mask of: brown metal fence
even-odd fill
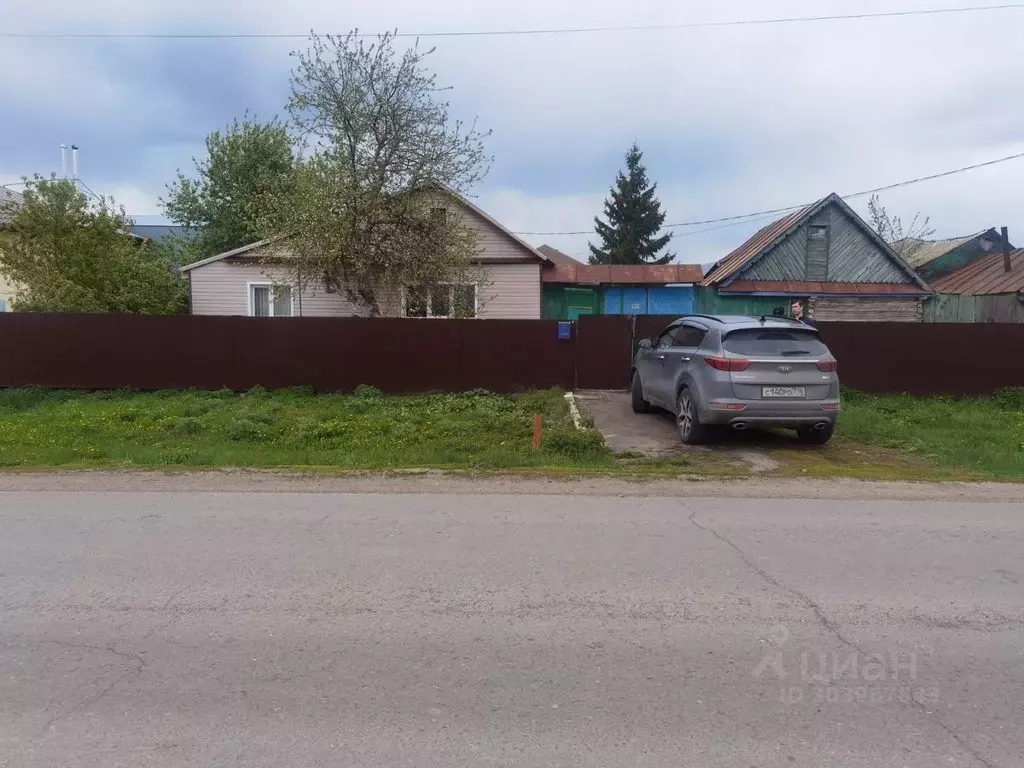
[[[198,389],[305,386],[324,391],[350,391],[365,383],[389,392],[460,391],[479,388],[502,393],[538,388],[627,389],[634,344],[661,331],[674,317],[584,316],[567,339],[559,339],[558,322],[534,320],[425,320],[337,318],[168,317],[0,313],[0,386],[40,386],[66,388]],[[868,392],[905,392],[921,395],[981,395],[1024,383],[1024,324],[845,323],[821,323],[820,332],[838,359],[841,380],[847,385]]]
[[[388,392],[461,391],[479,388],[500,392],[556,387],[572,389],[575,379],[575,338],[560,341],[556,321],[309,318],[268,319],[243,317],[0,314],[0,386],[38,386],[68,388],[198,389],[307,386],[324,391],[350,391],[364,383]]]
[[[971,324],[847,322],[822,322],[817,325],[822,337],[839,362],[839,376],[844,385],[866,392],[879,393],[903,392],[924,396],[945,394],[954,396],[991,394],[1003,388],[1024,385],[1024,324],[1003,323]],[[640,339],[656,335],[677,317],[671,316],[638,316],[635,323],[634,348]]]

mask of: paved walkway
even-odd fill
[[[759,444],[766,442],[777,445],[787,440],[774,434],[756,432],[742,433],[723,431],[718,441],[710,446],[686,446],[680,441],[672,414],[656,408],[646,414],[637,414],[632,411],[629,393],[597,391],[582,391],[575,393],[578,402],[594,421],[594,425],[604,435],[607,445],[614,451],[620,453],[637,453],[649,458],[663,458],[680,455],[690,456],[696,462],[727,458],[746,465],[754,472],[770,471],[779,467],[778,462],[768,456]]]

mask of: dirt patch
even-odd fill
[[[618,454],[636,454],[655,459],[686,457],[694,464],[723,463],[744,466],[754,473],[772,472],[781,468],[782,464],[771,457],[757,442],[758,436],[722,434],[722,441],[710,446],[686,446],[680,441],[672,415],[657,408],[646,414],[633,414],[628,393],[584,391],[575,393],[578,403],[589,415],[597,429],[601,431],[609,448]]]

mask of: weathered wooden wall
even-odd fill
[[[1024,305],[1015,294],[998,294],[996,295],[937,295],[926,300],[924,306],[924,321],[936,323],[986,323],[993,322],[1024,323]]]

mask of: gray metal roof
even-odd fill
[[[955,249],[988,231],[984,230],[967,236],[931,241],[908,238],[898,241],[894,245],[894,250],[902,254],[904,259],[913,267],[917,268]]]
[[[151,240],[155,242],[160,242],[169,238],[179,238],[185,235],[186,229],[179,225],[159,225],[133,224],[131,228],[131,233]]]

